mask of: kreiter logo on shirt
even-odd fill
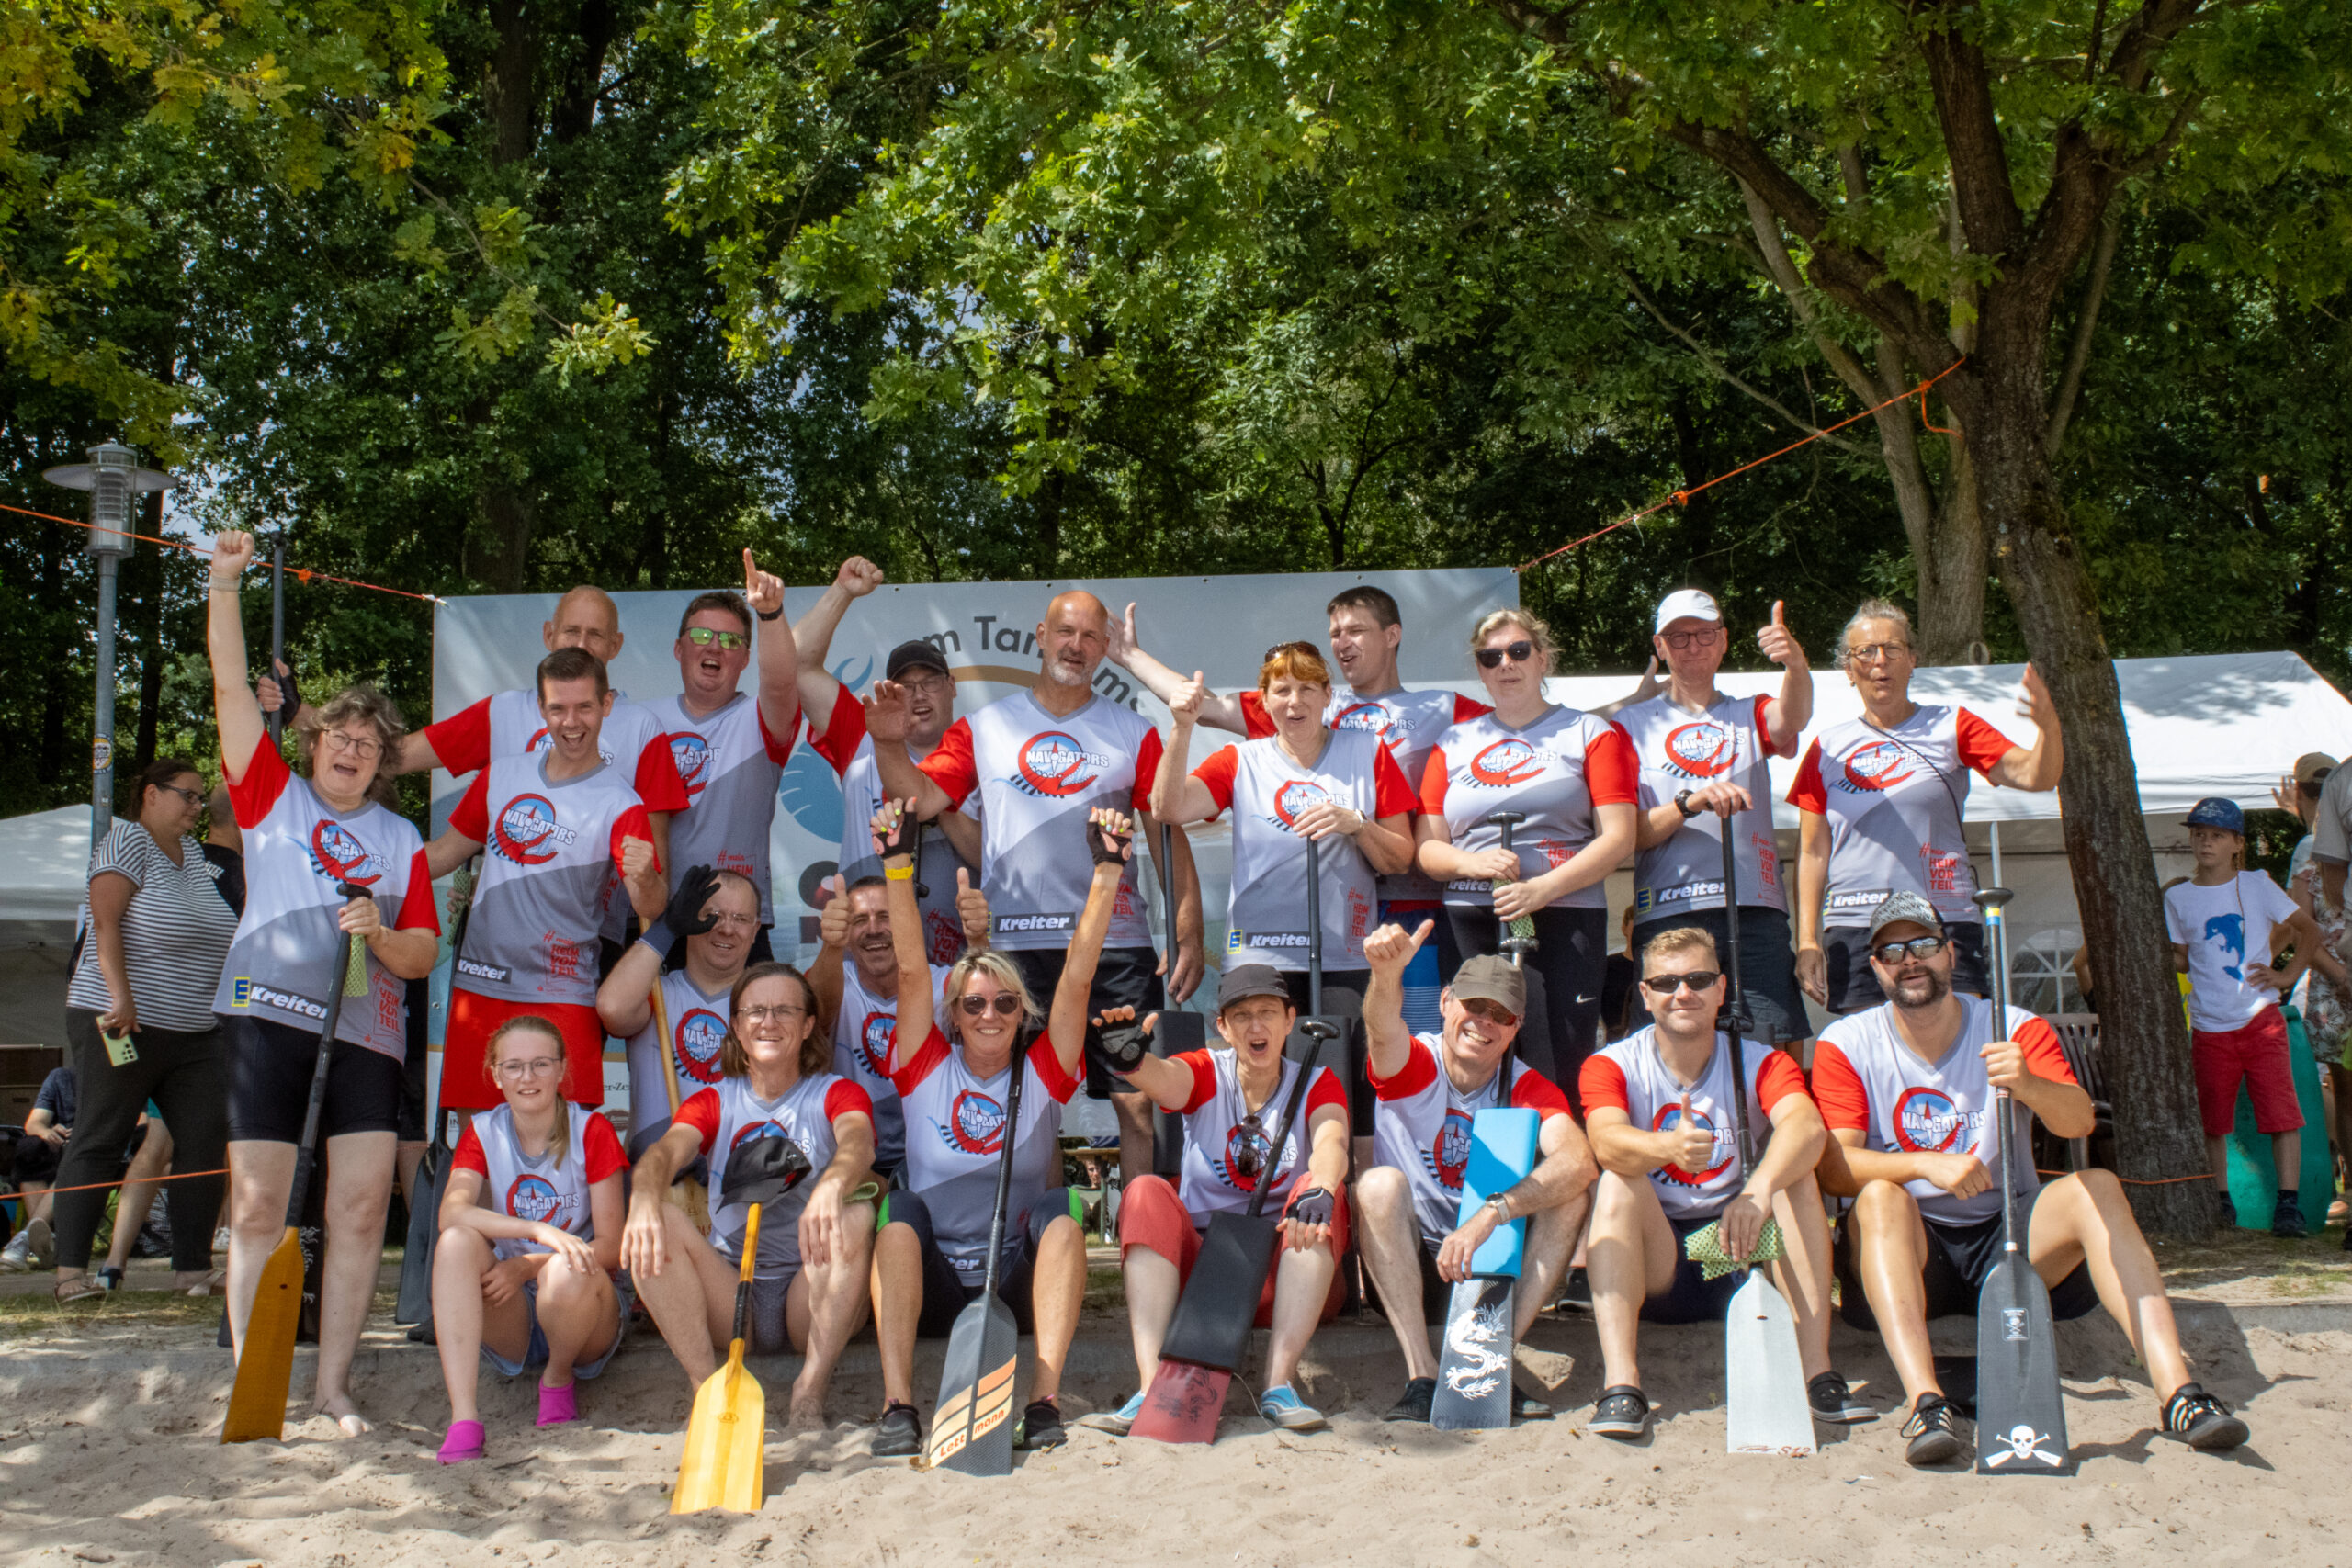
[[[554,807],[543,796],[524,794],[508,802],[492,827],[492,846],[503,857],[521,865],[539,865],[553,859],[560,847],[572,843],[578,835],[559,822]]]
[[[1702,1186],[1723,1173],[1732,1161],[1726,1153],[1721,1160],[1706,1170],[1694,1174],[1670,1161],[1659,1168],[1658,1173],[1670,1181],[1691,1187]],[[1682,1122],[1681,1108],[1678,1103],[1660,1107],[1654,1121],[1654,1131],[1666,1132],[1678,1128]],[[1704,1113],[1694,1108],[1690,1114],[1692,1125],[1711,1133],[1715,1150],[1720,1153],[1729,1140]]]
[[[347,881],[361,886],[371,886],[384,876],[387,867],[353,832],[332,819],[322,818],[312,828],[311,848],[315,871],[331,882]]]
[[[710,750],[707,737],[693,732],[680,731],[670,734],[669,741],[674,765],[684,785],[690,800],[698,796],[709,781],[704,776],[710,759]]]
[[[1065,732],[1048,731],[1034,736],[1023,744],[1017,755],[1018,778],[1013,783],[1033,794],[1054,797],[1069,797],[1092,784],[1111,763],[1111,760],[1089,754],[1076,739]]]
[[[1295,832],[1297,818],[1313,806],[1326,802],[1329,799],[1329,792],[1317,782],[1295,780],[1283,782],[1273,793],[1272,802],[1276,818],[1284,829]]]
[[[1513,739],[1496,742],[1477,753],[1469,762],[1468,771],[1473,781],[1489,787],[1509,787],[1532,781],[1539,775],[1541,767],[1533,747],[1524,740]]]
[[[694,1081],[707,1085],[718,1083],[722,1076],[719,1062],[728,1026],[716,1013],[705,1008],[689,1009],[678,1024],[675,1042],[678,1065]]]
[[[1842,764],[1842,778],[1833,781],[1861,794],[1882,792],[1909,780],[1914,774],[1907,750],[1891,739],[1871,743],[1857,750]]]
[[[951,1146],[967,1154],[990,1154],[1000,1150],[1005,1119],[1002,1105],[978,1090],[967,1089],[957,1095],[951,1108],[949,1124],[937,1126],[942,1136]]]
[[[1963,1129],[1973,1118],[1961,1113],[1949,1095],[1932,1087],[1917,1086],[1906,1089],[1899,1099],[1893,1120],[1896,1139],[1906,1152],[1950,1152],[1958,1147]]]
[[[1736,761],[1736,744],[1731,730],[1709,718],[1677,727],[1667,735],[1664,745],[1668,768],[1678,775],[1699,779],[1715,778],[1729,771]]]
[[[559,1194],[551,1183],[537,1176],[526,1174],[517,1178],[509,1189],[505,1201],[506,1212],[512,1217],[536,1223],[551,1223],[560,1206]]]

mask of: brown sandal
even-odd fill
[[[175,1272],[173,1290],[192,1298],[202,1299],[223,1293],[225,1285],[225,1270],[216,1269],[199,1275],[193,1272]]]
[[[61,1272],[53,1287],[54,1299],[57,1304],[64,1304],[105,1295],[107,1288],[95,1273],[85,1271],[71,1275]]]

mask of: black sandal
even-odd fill
[[[1651,1407],[1640,1389],[1632,1385],[1616,1385],[1603,1391],[1588,1428],[1596,1434],[1627,1441],[1639,1438],[1646,1433]]]

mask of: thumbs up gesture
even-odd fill
[[[820,910],[820,936],[821,948],[837,950],[845,947],[848,938],[850,917],[845,878],[838,874],[827,880],[825,885],[830,896]]]
[[[985,895],[980,889],[972,886],[968,869],[959,866],[956,873],[956,908],[967,946],[975,951],[984,951],[989,945],[992,921],[991,911]]]
[[[1693,1116],[1690,1092],[1685,1090],[1679,1101],[1679,1116],[1676,1125],[1668,1134],[1675,1145],[1671,1163],[1683,1171],[1695,1175],[1708,1170],[1713,1164],[1715,1138],[1712,1129],[1702,1126]]]
[[[1758,644],[1764,657],[1774,663],[1798,668],[1807,668],[1804,651],[1785,626],[1783,601],[1775,601],[1770,623],[1758,632]]]

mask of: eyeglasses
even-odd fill
[[[379,739],[367,737],[354,737],[337,729],[322,732],[321,740],[325,750],[331,753],[339,754],[348,751],[362,761],[374,760],[381,755],[383,748]]]
[[[1669,632],[1660,634],[1670,649],[1684,651],[1695,647],[1709,646],[1722,635],[1722,627],[1717,626],[1695,631]]]
[[[174,785],[155,785],[163,793],[179,796],[189,807],[201,807],[205,805],[207,797],[204,792]]]
[[[991,997],[967,994],[959,998],[962,1012],[967,1017],[977,1019],[987,1015],[991,1010],[1001,1017],[1012,1017],[1022,1011],[1021,998],[1011,992],[1000,992]]]
[[[1268,648],[1261,662],[1272,662],[1276,657],[1286,652],[1298,653],[1316,658],[1320,658],[1319,650],[1311,643],[1302,640],[1295,640],[1277,644]]]
[[[1722,977],[1721,972],[1702,970],[1642,977],[1641,984],[1644,989],[1657,996],[1670,996],[1679,989],[1687,987],[1695,994],[1709,991]]]
[[[1911,652],[1910,644],[1899,642],[1891,642],[1851,647],[1847,649],[1846,656],[1849,664],[1869,664],[1893,661]]]
[[[1943,936],[1924,936],[1904,942],[1892,942],[1871,948],[1871,958],[1893,967],[1909,958],[1927,959],[1941,952],[1949,943]]]
[[[1485,1021],[1502,1027],[1515,1027],[1519,1021],[1519,1016],[1497,1004],[1480,998],[1464,1001],[1462,1005],[1465,1012]]]
[[[687,627],[683,634],[685,640],[697,647],[715,645],[723,650],[735,650],[748,646],[749,638],[745,633],[698,626]]]
[[[560,1058],[542,1056],[526,1059],[509,1059],[498,1063],[497,1071],[501,1077],[516,1081],[554,1077],[560,1071],[562,1065]]]
[[[1476,652],[1476,661],[1486,669],[1498,669],[1507,659],[1512,662],[1524,662],[1533,658],[1534,645],[1530,639],[1519,639],[1500,648],[1478,649]]]
[[[747,1006],[736,1010],[737,1015],[753,1023],[770,1021],[787,1021],[796,1017],[806,1015],[809,1010],[797,1004],[780,1004],[772,1006]]]

